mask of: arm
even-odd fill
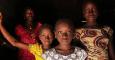
[[[113,50],[113,46],[110,40],[109,42],[108,48],[109,50],[109,55],[112,60],[114,60],[115,58],[115,52]]]
[[[108,47],[109,51],[108,50],[109,54],[109,55],[112,60],[115,60],[115,53],[112,42],[113,38],[113,31],[109,26],[108,29],[108,33],[109,39],[110,39],[108,43]]]
[[[2,22],[2,13],[0,11],[0,30],[6,40],[13,46],[23,49],[28,49],[28,45],[18,42],[17,41],[13,36],[11,36],[9,32],[3,27]]]

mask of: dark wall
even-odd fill
[[[25,8],[27,7],[31,7],[33,8],[35,13],[35,17],[37,21],[40,21],[44,23],[48,23],[54,25],[56,20],[57,19],[61,17],[62,18],[68,17],[69,18],[76,23],[77,26],[83,23],[80,22],[83,20],[83,19],[81,11],[82,3],[85,0],[0,0],[0,11],[3,11],[4,15],[5,25],[9,32],[13,35],[14,35],[14,28],[17,23],[22,22],[23,22],[23,13]],[[115,0],[96,0],[97,3],[100,9],[100,16],[99,16],[100,18],[99,23],[103,24],[108,25],[113,28],[114,32],[115,30],[115,26],[114,28],[115,21],[114,23],[115,17]],[[12,59],[14,55],[15,56],[17,50],[13,47],[15,49],[12,49],[12,46],[7,46],[7,48],[3,46],[2,51],[5,52],[6,52],[8,53],[5,53],[3,53],[3,56],[0,52],[0,58],[4,56],[4,57],[8,56],[11,53],[9,53],[8,52],[11,52],[12,55],[10,55]],[[1,39],[2,42],[5,39]],[[115,34],[112,36],[115,37]],[[113,39],[113,43],[115,42]],[[15,58],[13,59],[15,60]]]

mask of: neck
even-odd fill
[[[50,46],[48,45],[43,45],[43,49],[46,50],[50,48]]]
[[[96,22],[87,22],[86,24],[89,26],[93,26],[96,25]]]
[[[32,26],[32,21],[26,21],[27,25],[26,23],[27,26]]]
[[[27,30],[30,31],[32,31],[33,27],[32,22],[27,21],[26,25],[25,25]]]
[[[26,21],[27,25],[32,25],[32,21],[27,21],[27,23]]]
[[[62,44],[59,45],[57,46],[63,50],[67,50],[71,49],[71,45],[60,45]]]

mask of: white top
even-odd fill
[[[83,49],[76,47],[75,48],[74,52],[70,54],[65,56],[65,55],[60,54],[57,52],[56,52],[55,48],[53,48],[47,51],[43,54],[42,53],[42,58],[43,56],[44,60],[85,60],[87,56],[87,54]]]

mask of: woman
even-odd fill
[[[47,51],[42,55],[44,59],[45,60],[85,60],[87,56],[86,52],[82,49],[78,47],[75,47],[71,45],[71,42],[73,38],[73,30],[74,30],[72,25],[71,22],[66,19],[61,19],[57,21],[55,27],[55,37],[59,43],[57,46]]]
[[[86,23],[83,27],[79,28],[76,29],[76,38],[79,40],[86,46],[88,54],[88,58],[86,59],[91,60],[109,60],[109,55],[111,55],[112,59],[114,55],[110,53],[114,52],[112,51],[111,42],[112,34],[113,32],[111,28],[107,26],[99,26],[96,21],[96,20],[98,16],[98,11],[96,6],[95,3],[91,2],[92,1],[87,1],[83,6],[83,15],[86,21]]]
[[[40,28],[42,24],[39,22],[38,22],[36,26],[34,26],[33,21],[34,17],[34,13],[32,9],[31,8],[27,8],[25,11],[24,16],[24,21],[25,21],[24,25],[20,24],[16,26],[15,32],[16,34],[19,38],[20,42],[22,42],[26,44],[33,44],[37,41],[35,40],[39,38],[37,36],[38,34],[39,28]],[[35,60],[34,56],[32,56],[34,55],[28,52],[28,51],[24,49],[20,49],[19,52],[19,60]]]
[[[48,25],[44,25],[40,28],[39,35],[40,36],[38,36],[40,40],[39,39],[38,41],[42,41],[40,42],[43,44],[38,43],[37,44],[37,40],[36,41],[34,44],[27,44],[20,42],[17,41],[14,37],[10,35],[8,31],[4,28],[2,24],[3,24],[2,21],[2,15],[0,12],[0,30],[4,37],[5,39],[6,37],[6,39],[11,45],[19,48],[22,49],[26,50],[30,53],[34,55],[35,59],[36,60],[43,60],[41,56],[42,53],[46,50],[52,47],[50,47],[50,46],[52,42],[53,38],[53,35],[51,27]]]

